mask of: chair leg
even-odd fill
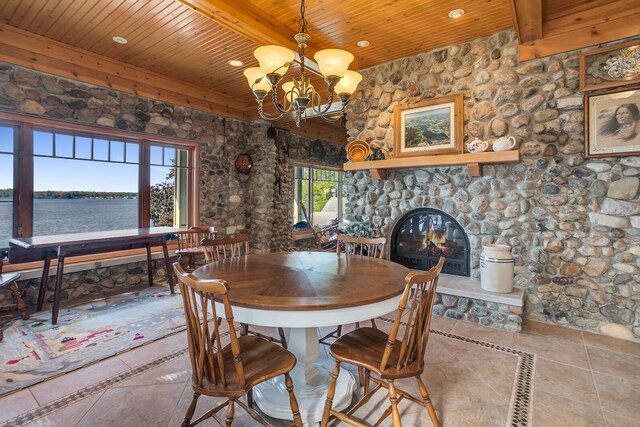
[[[292,380],[289,373],[285,373],[285,383],[287,390],[289,394],[290,404],[293,416],[294,425],[297,427],[301,427],[303,426],[298,404],[294,392],[294,388]]]
[[[388,380],[389,390],[388,388],[389,399],[391,403],[392,417],[393,423],[393,427],[401,427],[402,425],[399,412],[397,405],[397,395],[393,380]]]
[[[249,408],[253,408],[253,390],[252,388],[248,390],[247,395],[247,404]]]
[[[226,427],[231,427],[233,421],[234,415],[234,403],[235,403],[234,399],[229,399],[229,404],[227,409],[226,420]]]
[[[200,393],[194,393],[193,399],[189,407],[188,408],[183,421],[182,423],[182,427],[189,427],[194,413],[196,408],[198,398],[200,397]]]
[[[378,329],[374,319],[371,319],[371,323],[373,328]]]
[[[364,372],[364,389],[363,391],[364,395],[368,394],[369,390],[370,380],[370,375],[371,371],[369,369],[365,369]]]
[[[10,285],[10,289],[13,295],[16,302],[16,307],[20,312],[23,320],[29,320],[29,314],[27,308],[15,282]]]
[[[341,337],[342,333],[342,325],[339,325],[337,328],[336,333],[336,337]]]
[[[240,335],[243,336],[247,336],[249,332],[249,325],[244,323],[242,323],[241,326],[241,330]]]
[[[0,327],[0,342],[3,341],[3,332],[1,324]]]
[[[336,384],[340,369],[340,361],[336,361],[336,364],[334,368],[332,373],[331,380],[327,394],[323,415],[321,423],[321,427],[326,427],[329,420],[332,403],[335,392]]]
[[[435,427],[440,427],[440,424],[438,418],[427,390],[420,376],[416,377],[418,384],[419,389],[423,399],[424,405],[427,409],[432,422]]]
[[[283,328],[278,328],[278,332],[280,336],[280,338],[281,344],[284,349],[286,349],[288,348],[284,330]]]

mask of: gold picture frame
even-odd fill
[[[410,157],[450,153],[461,153],[463,149],[463,93],[429,99],[416,103],[396,105],[394,109],[394,157]]]
[[[635,41],[614,45],[585,52],[580,55],[580,91],[589,91],[608,88],[640,82],[640,39]]]

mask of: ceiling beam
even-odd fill
[[[176,0],[206,17],[211,19],[220,25],[260,45],[266,45],[273,44],[287,47],[296,52],[296,59],[299,63],[298,47],[294,37],[297,32],[273,17],[264,13],[258,8],[245,0]],[[319,67],[311,58],[320,49],[311,41],[307,47],[307,56],[305,60],[305,67],[319,75]]]
[[[4,24],[0,24],[0,61],[6,62],[43,72],[91,84],[191,108],[216,114],[224,117],[245,120],[245,102],[223,94],[201,87],[178,81],[174,79],[100,55],[80,49]]]
[[[514,23],[520,44],[542,38],[543,34],[542,30],[543,26],[542,21],[542,0],[512,0],[511,6],[514,19]]]

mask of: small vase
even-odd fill
[[[513,291],[514,265],[514,260],[511,254],[511,246],[495,244],[483,245],[483,250],[480,257],[481,277],[481,288],[487,291],[498,293],[509,293]]]

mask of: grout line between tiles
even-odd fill
[[[100,395],[92,405],[88,408],[74,425],[74,427],[80,424],[81,421],[85,418],[88,413],[98,402],[103,396],[105,392],[106,391],[102,391],[101,393],[100,391]]]
[[[587,345],[583,338],[583,344],[589,366],[589,370],[593,383],[595,389],[601,416],[605,425],[605,426],[609,426],[604,415],[604,411],[598,388],[594,375],[593,366],[592,366],[589,353],[587,349]]]

